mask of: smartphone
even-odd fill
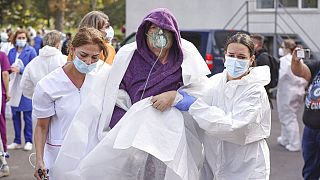
[[[310,49],[300,49],[298,50],[297,51],[297,57],[301,59],[306,59],[310,58]]]

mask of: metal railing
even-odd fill
[[[274,55],[278,55],[276,50],[278,46],[281,42],[282,40],[282,36],[281,38],[278,31],[278,27],[283,33],[283,34],[287,34],[288,32],[287,33],[281,25],[280,26],[279,20],[294,34],[300,34],[304,36],[308,42],[309,42],[315,47],[318,52],[320,52],[320,48],[318,45],[305,30],[287,9],[279,0],[275,0],[275,2],[274,21],[270,22],[270,19],[268,22],[260,21],[262,22],[256,21],[249,21],[250,12],[249,7],[249,3],[256,2],[251,0],[252,1],[245,1],[239,8],[235,13],[227,22],[223,28],[224,29],[230,28],[231,27],[233,29],[240,25],[241,21],[242,23],[245,17],[245,23],[241,26],[241,30],[243,30],[246,26],[246,30],[249,31],[249,25],[254,23],[267,24],[273,23],[274,25],[273,49]],[[282,16],[287,15],[292,21],[295,26],[295,27],[291,24],[289,24],[287,20]],[[278,12],[280,7],[281,9],[284,14]],[[301,38],[301,40],[305,42],[302,38],[301,36],[296,36]],[[301,31],[298,33],[297,29]]]

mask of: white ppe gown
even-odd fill
[[[54,47],[49,46],[45,46],[39,50],[39,56],[36,57],[31,61],[27,65],[24,70],[24,72],[21,79],[20,84],[21,89],[24,96],[31,99],[33,95],[35,86],[36,86],[39,81],[45,76],[51,72],[59,67],[62,67],[67,61],[67,56],[63,55],[60,50]]]
[[[267,94],[263,86],[270,82],[269,67],[265,66],[259,66],[251,69],[250,73],[239,80],[232,80],[227,82],[227,77],[226,70],[219,74],[215,75],[208,79],[207,84],[207,89],[202,98],[197,99],[190,107],[189,112],[202,129],[205,130],[204,141],[205,158],[206,160],[202,174],[203,180],[213,180],[211,179],[225,180],[269,179],[270,171],[270,165],[269,150],[265,138],[269,137],[271,125],[271,113]]]
[[[307,85],[307,81],[303,78],[294,75],[291,69],[291,63],[292,55],[288,54],[280,59],[279,79],[277,89],[277,108],[278,112],[279,120],[281,124],[281,131],[280,140],[282,145],[289,145],[291,150],[299,150],[301,146],[301,140],[299,130],[299,126],[297,116],[298,110],[301,109],[304,104],[303,102],[305,91]]]
[[[80,107],[68,131],[54,167],[54,177],[60,180],[69,179],[71,180],[76,179],[87,180],[91,179],[102,180],[122,180],[141,179],[142,172],[146,163],[146,158],[151,155],[166,164],[165,180],[194,180],[198,178],[199,174],[198,170],[201,163],[202,155],[202,148],[197,131],[197,126],[192,119],[187,120],[182,113],[173,107],[163,112],[157,111],[151,106],[150,97],[142,100],[127,108],[119,105],[120,102],[128,106],[132,103],[125,103],[131,99],[123,91],[119,91],[119,85],[127,68],[132,56],[136,49],[135,42],[121,48],[115,57],[108,79],[101,79],[97,82],[95,87],[96,91],[91,94],[90,99]],[[183,62],[181,66],[182,70],[183,85],[187,85],[210,73],[206,64],[194,45],[182,39]],[[123,108],[128,110],[125,115],[112,130],[109,129],[109,124],[115,104]],[[125,99],[120,101],[119,96]],[[195,87],[194,92],[198,93]]]

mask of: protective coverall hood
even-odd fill
[[[61,51],[54,47],[46,45],[47,46],[45,46],[39,50],[39,56],[51,56],[61,54]]]

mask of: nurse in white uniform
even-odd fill
[[[102,34],[97,30],[93,28],[81,28],[72,41],[70,51],[72,53],[73,61],[62,67],[58,68],[39,81],[35,89],[33,100],[33,113],[37,120],[35,131],[36,163],[34,175],[37,179],[41,179],[37,173],[40,168],[46,176],[46,171],[51,168],[54,164],[67,131],[72,120],[80,105],[89,94],[91,85],[91,80],[97,70],[96,66],[105,65],[102,61],[99,61],[99,55],[102,51],[107,58],[107,51],[104,44],[104,40]],[[51,180],[55,177],[50,177]],[[49,170],[49,175],[51,174]]]
[[[269,137],[271,126],[271,115],[267,93],[264,88],[270,81],[270,72],[268,66],[261,66],[250,68],[254,62],[254,44],[248,35],[244,34],[236,34],[229,39],[225,46],[225,65],[226,69],[221,73],[213,76],[205,82],[207,91],[201,95],[205,96],[197,99],[183,91],[180,91],[184,98],[175,106],[181,110],[188,111],[199,125],[205,132],[203,145],[205,152],[205,163],[201,173],[203,180],[226,180],[240,180],[257,179],[262,180],[269,179],[270,171],[270,165],[269,150],[265,138]]]

